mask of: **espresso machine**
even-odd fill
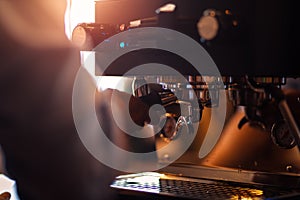
[[[81,23],[73,30],[73,41],[77,43],[83,51],[93,51],[98,44],[104,41],[109,42],[110,37],[126,31],[147,30],[151,33],[152,28],[163,28],[163,30],[173,30],[187,36],[200,45],[211,59],[204,64],[217,66],[218,74],[209,70],[199,71],[191,60],[179,56],[170,51],[160,48],[155,49],[151,44],[161,39],[145,37],[128,38],[119,42],[118,48],[124,48],[132,44],[143,44],[147,47],[129,52],[117,59],[104,69],[96,68],[94,72],[106,77],[125,76],[131,78],[131,93],[150,106],[159,105],[165,110],[155,123],[155,150],[157,150],[157,162],[163,166],[151,171],[140,170],[136,173],[125,173],[117,177],[111,187],[120,193],[120,198],[143,199],[300,199],[300,71],[296,54],[299,50],[299,41],[296,18],[297,9],[294,1],[248,0],[240,2],[233,0],[226,1],[214,0],[175,0],[171,1],[161,0],[118,0],[110,1],[95,1],[96,11],[95,23]],[[172,70],[159,70],[160,66],[169,66]],[[182,148],[183,140],[189,140],[189,144]],[[184,51],[189,51],[187,45],[181,45]],[[142,70],[131,70],[142,64]],[[161,40],[173,40],[169,36]],[[190,135],[192,139],[184,136]],[[176,153],[180,148],[180,154]]]

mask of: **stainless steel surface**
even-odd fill
[[[168,174],[161,174],[147,173],[134,174],[117,177],[115,181],[112,183],[111,187],[118,189],[121,193],[125,191],[130,194],[134,195],[139,193],[139,195],[154,194],[153,199],[157,198],[157,196],[161,196],[186,199],[232,200],[235,199],[252,199],[259,200],[281,198],[285,198],[294,196],[299,197],[299,191],[294,189],[287,189],[283,187],[280,188],[261,185],[239,184],[233,182],[217,181],[201,178],[192,178],[184,177]]]

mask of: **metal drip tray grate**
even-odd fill
[[[127,192],[129,191],[136,192],[144,194],[154,194],[166,196],[176,197],[186,199],[193,199],[226,200],[226,199],[233,200],[247,199],[256,200],[263,200],[286,195],[290,195],[294,191],[279,189],[262,187],[247,186],[243,186],[227,182],[222,182],[198,179],[182,178],[183,177],[170,176],[154,173],[144,173],[140,174],[136,174],[121,176],[117,178],[111,186],[122,191],[126,190]]]
[[[162,179],[160,182],[161,186],[161,193],[168,193],[176,195],[174,196],[187,197],[197,199],[218,199],[222,200],[227,199],[263,199],[265,196],[264,191],[257,189],[250,188],[244,187],[231,186],[226,184],[214,183],[204,183],[188,181],[174,180],[166,180]],[[275,196],[279,193],[275,193],[274,194],[270,194],[267,196]]]

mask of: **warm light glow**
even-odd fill
[[[135,20],[130,22],[130,27],[137,27],[141,25],[141,20]]]
[[[173,12],[175,10],[176,6],[175,4],[169,3],[165,5],[156,10],[156,13],[165,12]]]
[[[112,89],[116,89],[120,91],[122,91],[133,94],[132,93],[131,87],[133,79],[125,77],[119,76],[98,76],[97,79],[97,84],[98,90],[102,91],[108,89],[108,88]]]
[[[80,23],[88,23],[95,22],[95,1],[93,0],[67,0],[68,4],[65,15],[65,31],[68,38],[72,38],[71,37],[72,32],[76,25]]]
[[[263,191],[262,190],[246,188],[240,188],[240,193],[243,189],[244,190],[249,193],[251,194],[245,195],[234,195],[229,199],[232,200],[262,200]]]

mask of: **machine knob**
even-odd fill
[[[80,23],[73,29],[71,41],[81,50],[84,51],[89,51],[96,47],[99,44],[106,39],[120,32],[124,31],[127,27],[123,24],[119,25],[106,24],[94,23]]]
[[[286,122],[283,120],[273,124],[271,131],[271,136],[274,143],[281,148],[290,149],[296,146],[296,141],[294,137],[290,131],[288,126]]]
[[[205,42],[213,40],[221,36],[222,40],[222,41],[230,39],[234,39],[239,31],[240,27],[240,24],[235,15],[233,15],[231,11],[227,9],[224,11],[217,10],[213,9],[208,9],[204,11],[197,24],[198,33],[200,37],[201,42]]]

